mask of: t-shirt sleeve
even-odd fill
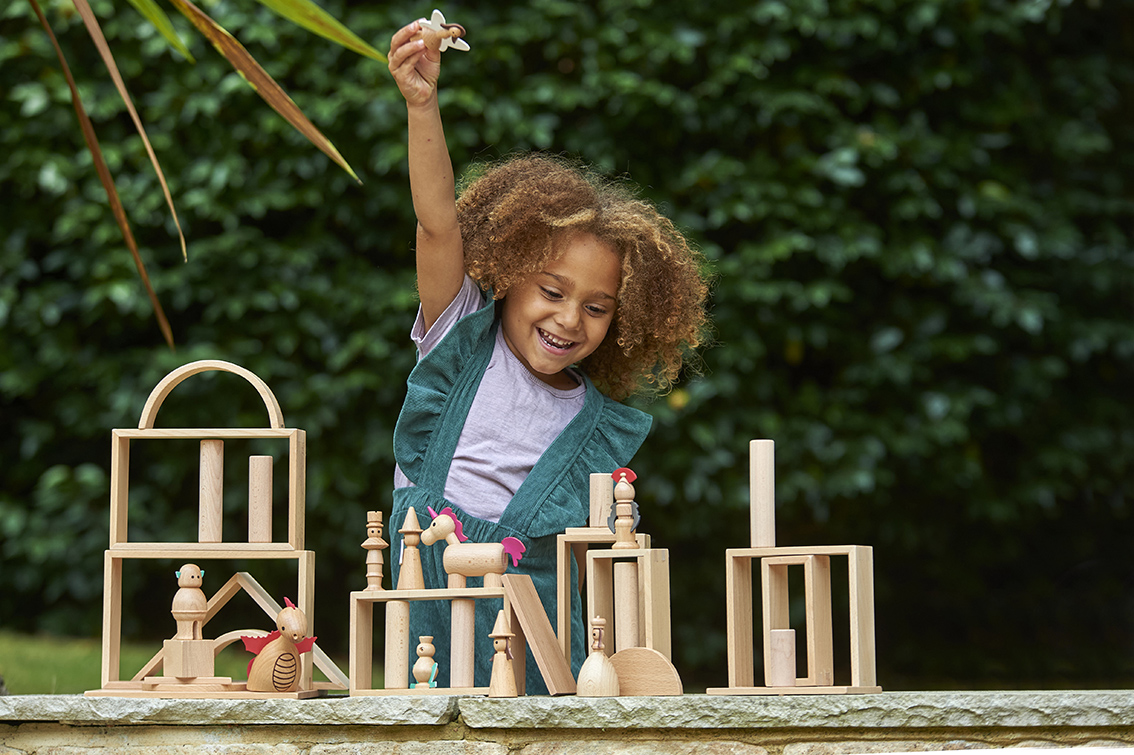
[[[483,299],[481,291],[474,281],[466,275],[461,288],[453,300],[427,331],[425,327],[420,306],[411,332],[411,338],[416,345],[419,360],[427,354],[452,328],[461,318],[476,311],[481,307]]]

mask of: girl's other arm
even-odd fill
[[[417,280],[424,324],[427,330],[455,297],[462,285],[464,273],[463,248],[456,210],[453,168],[447,148],[437,100],[437,83],[440,72],[440,53],[428,50],[422,41],[412,39],[420,28],[416,21],[396,32],[391,41],[389,67],[407,103],[410,186],[417,220],[416,249]]]

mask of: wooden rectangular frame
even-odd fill
[[[763,607],[762,613],[763,633],[763,657],[768,660],[772,654],[772,630],[790,629],[789,610],[788,566],[803,566],[805,589],[805,633],[807,649],[807,676],[795,678],[795,686],[832,686],[834,681],[833,642],[831,607],[831,590],[830,557],[825,555],[804,555],[760,558]],[[772,686],[770,665],[765,663],[765,685]]]
[[[774,547],[726,549],[726,589],[728,656],[728,688],[709,688],[706,694],[723,695],[867,693],[881,691],[876,682],[872,548],[868,546],[817,546],[813,547]],[[752,559],[778,559],[768,567],[784,566],[804,556],[847,556],[850,617],[850,649],[851,685],[845,686],[760,687],[755,684]],[[765,594],[762,605],[771,606],[774,601]]]
[[[613,581],[614,561],[621,559],[635,559],[638,566],[638,601],[639,630],[637,646],[650,648],[662,654],[667,660],[671,659],[671,627],[668,549],[589,550],[586,557],[588,622],[595,614],[606,619],[606,637],[613,638],[616,632]],[[615,653],[614,642],[608,641],[603,650],[608,656]]]
[[[570,614],[571,590],[579,588],[571,581],[570,559],[572,551],[580,545],[584,551],[591,545],[612,545],[615,541],[615,534],[606,527],[591,526],[591,527],[568,528],[565,533],[557,536],[557,636],[560,647],[569,666],[572,662],[571,641],[572,636]],[[639,548],[650,548],[650,538],[649,534],[639,533],[635,535]],[[584,607],[584,627],[590,618],[586,614],[595,610],[589,606],[589,601]],[[582,577],[586,575],[586,563],[578,563]],[[592,475],[592,477],[603,477],[609,479],[609,475]]]

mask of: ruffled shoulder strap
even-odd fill
[[[412,370],[407,381],[407,393],[394,430],[393,448],[396,461],[407,478],[417,486],[432,485],[442,491],[463,423],[491,356],[494,338],[495,301],[486,293],[481,308],[458,321],[451,330]],[[448,417],[456,411],[462,419],[453,431],[444,434],[439,432]]]
[[[518,491],[499,522],[533,538],[561,532],[568,527],[584,526],[589,513],[589,475],[593,473],[613,473],[615,469],[627,465],[646,438],[652,424],[652,418],[649,414],[616,402],[598,391],[585,374],[586,398],[584,407],[544,453]]]

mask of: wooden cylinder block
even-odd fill
[[[639,601],[637,561],[617,561],[613,566],[615,645],[617,651],[640,646],[639,635]]]
[[[772,629],[770,633],[770,652],[767,661],[766,682],[769,687],[788,687],[796,685],[796,641],[794,629]]]
[[[775,497],[774,474],[774,440],[751,440],[750,445],[750,505],[751,547],[775,547]]]
[[[456,599],[451,601],[450,686],[456,688],[474,687],[475,658],[474,654],[475,636],[475,600]]]
[[[389,601],[386,605],[386,616],[384,673],[386,689],[409,689],[409,674],[410,670],[409,657],[410,648],[409,617],[409,601]],[[364,637],[364,641],[371,641]]]
[[[446,573],[450,575],[457,574],[467,577],[479,577],[488,574],[503,574],[507,569],[508,557],[500,543],[466,543],[446,546],[443,556],[443,563]]]
[[[248,542],[253,543],[271,543],[272,537],[273,457],[256,455],[249,458],[249,513]]]
[[[201,440],[200,447],[199,529],[199,543],[222,543],[223,483],[224,451],[224,440]]]

